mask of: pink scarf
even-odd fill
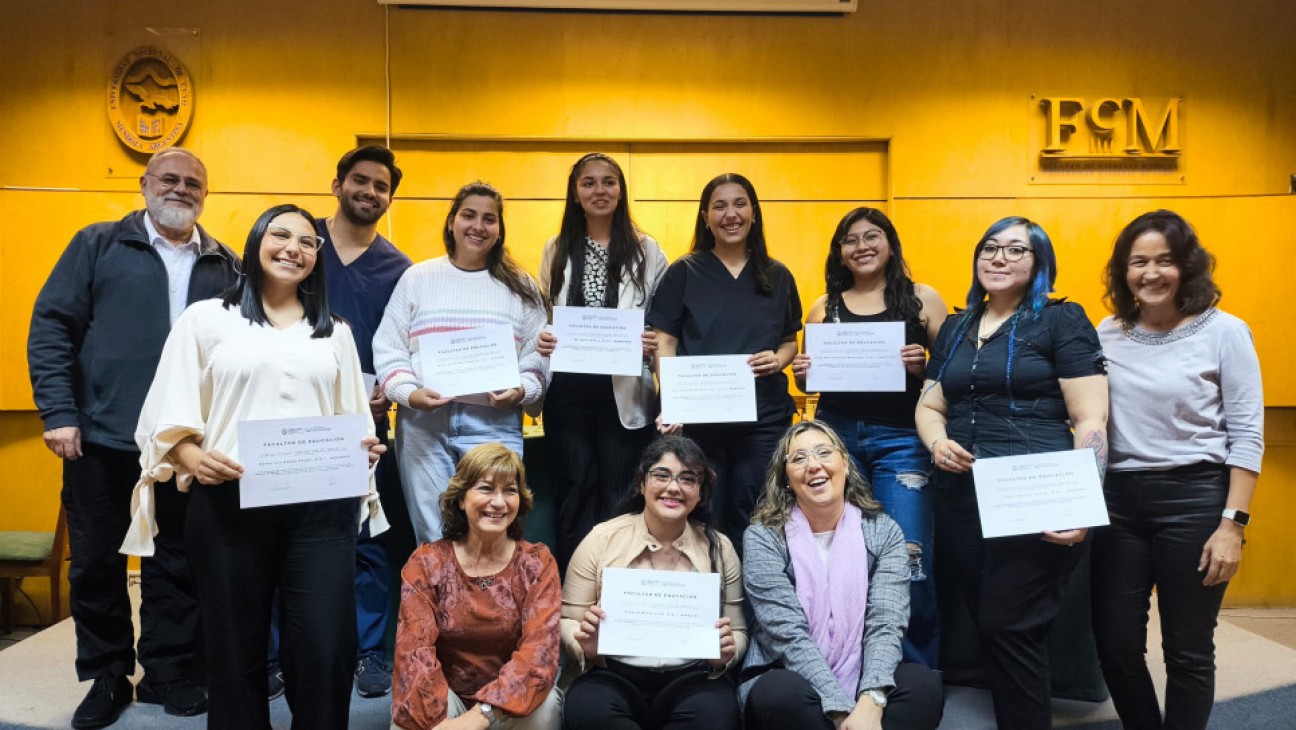
[[[848,502],[836,527],[826,568],[822,560],[807,518],[799,507],[794,507],[784,529],[796,581],[796,593],[805,614],[813,640],[830,667],[844,693],[851,698],[857,693],[862,663],[862,646],[868,590],[868,555],[863,537],[861,511]]]

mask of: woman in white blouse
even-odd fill
[[[351,330],[329,312],[314,218],[296,205],[279,205],[261,214],[249,235],[244,253],[244,277],[221,298],[195,303],[180,316],[167,341],[137,429],[143,472],[137,489],[138,525],[123,549],[149,555],[152,530],[147,507],[154,483],[176,475],[180,489],[193,487],[186,519],[186,540],[201,610],[208,671],[209,728],[269,729],[265,659],[272,595],[278,588],[283,639],[281,658],[295,725],[320,729],[346,728],[356,641],[353,576],[358,514],[371,515],[385,529],[371,481],[369,499],[348,498],[244,509],[240,507],[238,423],[249,420],[368,413],[368,399]],[[365,417],[369,435],[363,439],[371,466],[385,449],[373,435],[372,419]]]

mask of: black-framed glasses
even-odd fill
[[[183,182],[186,188],[200,193],[205,190],[205,183],[194,176],[184,177],[170,173],[159,175],[154,173],[146,172],[145,175],[154,179],[166,190],[170,190],[176,188]]]
[[[686,471],[676,474],[663,467],[652,469],[648,472],[649,481],[657,488],[667,488],[672,481],[677,483],[682,491],[691,492],[697,491],[701,482],[701,478],[696,472]]]
[[[316,252],[324,243],[324,238],[314,235],[298,235],[286,228],[272,225],[268,227],[268,234],[286,245],[289,241],[296,240],[302,250],[310,252]]]
[[[881,230],[872,230],[862,235],[854,234],[845,236],[839,239],[840,246],[844,248],[853,248],[862,244],[866,244],[870,247],[877,247],[887,244],[887,237]]]
[[[1017,262],[1023,259],[1025,255],[1034,253],[1032,248],[1019,245],[1009,245],[1005,246],[993,243],[983,243],[979,250],[978,255],[980,259],[989,261],[994,259],[1001,251],[1006,262]]]
[[[787,463],[792,467],[799,470],[808,468],[811,457],[821,465],[832,464],[839,454],[838,448],[825,444],[810,450],[799,450],[791,452],[786,458]]]

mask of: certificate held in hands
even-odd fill
[[[558,372],[635,376],[643,371],[643,348],[641,338],[644,326],[644,314],[642,310],[627,310],[592,307],[578,307],[558,306],[553,309],[553,333],[559,343],[550,358],[551,371]]]
[[[670,424],[691,424],[741,422],[755,422],[757,418],[754,377],[746,355],[725,355],[721,356],[687,356],[663,357],[660,361],[660,375],[662,410],[662,422]]]
[[[600,602],[605,615],[598,628],[598,653],[603,656],[626,656],[692,659],[716,659],[720,658],[719,631],[716,626],[719,616],[720,574],[615,568],[607,568],[603,570]]]
[[[238,457],[245,470],[239,482],[241,508],[248,508],[367,496],[369,489],[368,452],[361,440],[367,435],[371,418],[366,414],[245,421],[237,423]]]
[[[984,538],[988,538],[1109,525],[1109,518],[1093,450],[1084,449],[1005,457],[977,459],[972,466]]]
[[[469,329],[426,334],[417,338],[423,373],[423,384],[443,397],[452,397],[492,392],[518,387],[521,383],[516,346],[512,327],[505,325],[487,325]]]
[[[905,343],[904,322],[879,322],[874,323],[820,324],[807,324],[805,331],[805,347],[812,360],[807,375],[807,389],[816,392],[903,392],[905,388],[905,371],[900,351]]]

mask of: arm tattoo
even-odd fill
[[[1081,448],[1090,448],[1094,450],[1100,477],[1105,476],[1108,462],[1108,445],[1105,432],[1098,430],[1091,430],[1081,444]]]

